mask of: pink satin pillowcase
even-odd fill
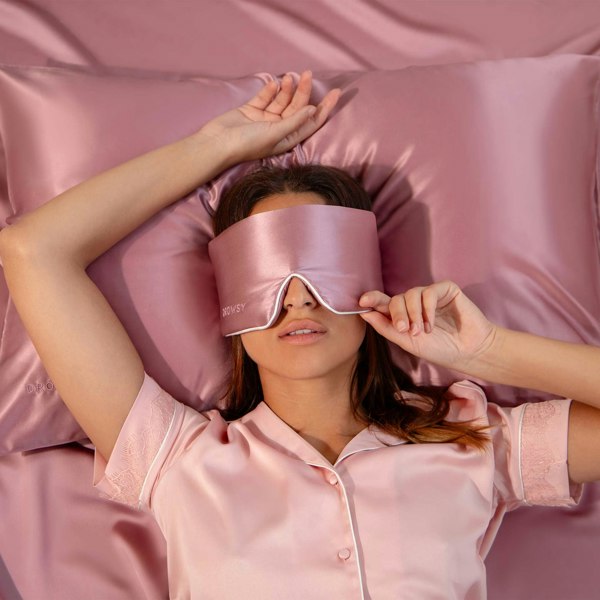
[[[282,164],[317,162],[341,167],[360,179],[372,197],[379,230],[385,291],[391,295],[445,278],[455,280],[491,320],[501,325],[569,341],[600,344],[600,284],[597,191],[599,56],[554,55],[540,58],[523,58],[377,71],[314,73],[314,104],[332,87],[341,87],[344,93],[328,122],[317,133],[285,155],[236,166],[160,212],[88,267],[88,274],[110,302],[139,351],[147,372],[179,400],[202,411],[215,407],[229,368],[229,342],[220,335],[216,289],[206,244],[213,238],[210,216],[224,190],[239,176],[263,163]],[[7,157],[8,192],[0,211],[9,223],[98,172],[192,133],[213,117],[250,99],[273,75],[266,73],[228,80],[82,67],[0,67],[1,134]],[[8,299],[0,348],[0,454],[87,439],[57,394],[13,306]],[[392,344],[393,359],[419,383],[447,384],[464,376],[409,356]],[[550,395],[473,380],[483,386],[490,400],[506,405]]]

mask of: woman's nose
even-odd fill
[[[283,302],[284,308],[288,309],[292,307],[298,308],[307,305],[315,306],[317,303],[315,299],[306,286],[303,281],[296,277],[293,277],[289,282]]]

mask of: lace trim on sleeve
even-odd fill
[[[521,473],[525,502],[532,505],[563,506],[577,504],[581,496],[582,485],[570,485],[567,464],[567,447],[569,400],[551,400],[528,404],[524,408],[521,425]]]
[[[105,474],[110,483],[113,491],[110,496],[113,500],[125,503],[135,508],[139,508],[139,501],[146,477],[155,458],[172,424],[175,414],[176,404],[174,399],[167,394],[161,392],[152,398],[149,404],[149,409],[145,414],[145,422],[127,432],[123,442],[115,447],[118,457],[116,468]]]

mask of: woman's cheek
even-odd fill
[[[253,361],[258,364],[264,364],[265,360],[273,353],[268,350],[268,337],[264,332],[258,331],[256,332],[252,332],[241,334],[242,343],[246,352]]]

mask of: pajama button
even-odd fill
[[[351,554],[350,550],[346,548],[340,550],[338,554],[339,558],[343,559],[345,560],[349,558]]]
[[[336,475],[334,474],[330,474],[328,480],[330,484],[334,485],[338,484],[338,479]]]

